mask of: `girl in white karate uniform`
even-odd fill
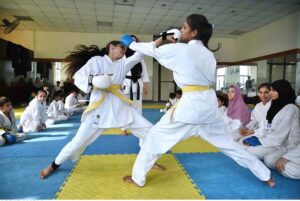
[[[137,104],[133,105],[134,109],[142,115],[142,110],[143,94],[147,95],[148,91],[148,88],[149,78],[145,61],[143,60],[135,65],[127,74],[123,82],[122,89],[123,92],[126,97],[129,98],[137,103]],[[126,57],[130,57],[134,54],[134,53],[135,52],[128,48],[125,53]],[[122,128],[120,132],[124,135],[128,134],[126,130],[126,128]],[[139,41],[136,36],[132,35],[131,35],[134,39],[135,41]]]
[[[237,133],[236,134],[236,139],[238,140],[242,140],[247,136],[253,135],[255,132],[259,127],[260,123],[264,121],[266,117],[267,112],[270,107],[271,103],[270,88],[270,84],[268,83],[262,83],[258,88],[258,95],[261,101],[261,102],[257,104],[254,108],[251,113],[250,122],[242,129]]]
[[[141,140],[144,139],[152,124],[132,108],[128,103],[133,103],[121,94],[121,85],[126,75],[130,69],[144,57],[141,53],[136,53],[132,56],[126,59],[120,59],[124,56],[126,49],[119,41],[111,41],[101,52],[97,46],[85,47],[87,46],[79,46],[77,51],[72,52],[66,59],[69,64],[67,72],[71,78],[74,74],[75,81],[75,85],[81,90],[86,93],[92,90],[90,99],[90,103],[87,109],[82,116],[82,123],[74,138],[64,147],[53,162],[47,167],[41,171],[40,176],[42,179],[48,176],[60,166],[64,162],[69,159],[73,160],[77,160],[85,148],[99,137],[103,131],[109,128],[124,127],[130,128],[133,134]],[[111,80],[112,84],[106,87],[100,86],[99,82],[102,78]],[[155,168],[162,169],[158,164]]]
[[[284,176],[293,179],[300,179],[300,143],[298,143],[298,145],[281,150],[271,153],[265,156],[264,159],[265,164],[270,168],[275,169]],[[300,133],[300,129],[299,127],[299,131]]]
[[[132,176],[124,176],[124,182],[133,183],[141,187],[145,185],[146,179],[146,175],[158,158],[177,143],[193,135],[199,136],[220,149],[224,153],[232,158],[239,164],[250,169],[259,179],[266,182],[271,186],[276,185],[271,178],[270,171],[263,163],[232,140],[230,133],[225,125],[225,117],[218,114],[217,98],[214,90],[208,87],[215,82],[216,62],[212,52],[207,48],[208,42],[212,34],[212,25],[208,23],[206,17],[198,14],[194,14],[187,17],[181,30],[182,38],[188,44],[180,43],[167,44],[160,46],[163,40],[161,36],[155,42],[145,43],[128,42],[130,48],[136,51],[153,57],[160,63],[167,68],[173,71],[174,80],[179,87],[183,89],[183,94],[175,109],[170,109],[161,119],[158,123],[151,128],[133,166]],[[171,36],[163,33],[163,36],[174,43],[175,41]],[[126,34],[122,38],[126,38]]]
[[[47,97],[47,93],[43,90],[39,90],[37,93],[36,97],[31,101],[22,114],[20,120],[20,126],[23,130],[25,132],[33,131],[34,132],[39,132],[45,129],[46,129],[47,113],[46,101]]]
[[[65,105],[64,105],[66,110],[70,112],[68,113],[82,113],[85,109],[87,107],[85,107],[83,102],[79,102],[78,98],[79,90],[74,86],[71,90],[69,95],[66,97],[65,101]],[[81,97],[82,99],[82,96]]]
[[[255,131],[254,136],[243,139],[240,143],[243,146],[250,152],[255,155],[259,158],[262,159],[269,154],[275,152],[279,150],[286,149],[283,147],[292,147],[296,145],[300,139],[299,128],[299,121],[298,117],[299,113],[299,110],[295,104],[295,92],[288,81],[284,80],[277,80],[271,84],[271,90],[270,94],[272,99],[271,105],[267,113],[266,118],[261,124],[258,130]]]
[[[24,140],[29,136],[25,133],[17,131],[16,121],[11,100],[7,97],[0,97],[0,146],[4,145],[5,144],[11,144],[17,142],[19,142]]]
[[[58,91],[54,93],[53,98],[54,98],[48,107],[47,111],[47,115],[48,119],[50,119],[54,120],[54,123],[58,121],[61,121],[66,120],[70,117],[64,112],[59,110],[59,105],[58,101],[61,100],[61,93],[62,92]]]

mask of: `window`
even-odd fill
[[[225,87],[225,69],[224,67],[222,68],[217,69],[217,79],[216,86],[216,90],[223,90],[221,89]]]
[[[245,89],[246,88],[245,84],[248,78],[249,75],[250,77],[250,66],[240,66],[240,85],[241,85],[240,87]]]
[[[58,80],[59,82],[61,78],[60,74],[61,76],[61,63],[59,62],[55,62],[55,84]]]

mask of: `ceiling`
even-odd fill
[[[16,16],[24,16],[32,18],[33,21],[22,20],[16,30],[28,30],[47,31],[70,32],[101,33],[122,33],[155,35],[171,27],[181,27],[185,16],[194,13],[199,13],[205,15],[214,26],[214,36],[221,37],[235,37],[244,33],[248,32],[291,14],[300,11],[300,0],[0,0],[0,20],[6,18],[10,21],[14,20]]]

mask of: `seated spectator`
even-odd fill
[[[237,131],[241,129],[249,123],[250,119],[250,113],[248,108],[246,104],[245,104],[239,88],[235,86],[230,86],[228,90],[228,96],[229,104],[227,110],[227,116],[235,122],[238,126],[234,126],[238,129],[235,130]],[[240,136],[239,132],[232,132],[232,136],[234,140],[238,140]]]
[[[264,159],[265,164],[270,168],[275,169],[281,174],[286,177],[288,178],[295,179],[300,179],[300,143],[298,143],[298,145],[288,149],[279,150],[271,153],[265,156]]]
[[[176,98],[176,94],[171,92],[170,94],[169,92],[169,99],[165,106],[166,106],[165,108],[160,110],[160,112],[162,112],[166,113],[171,107],[175,105],[177,100]]]
[[[282,149],[282,147],[291,146],[299,141],[300,137],[299,136],[299,120],[298,118],[299,110],[295,104],[295,92],[289,82],[285,80],[277,80],[271,84],[271,90],[270,94],[272,99],[271,105],[267,113],[266,118],[261,124],[257,130],[255,130],[254,136],[248,137],[240,141],[240,144],[246,148],[250,152],[257,156],[258,158],[263,159],[267,155],[276,151]]]
[[[66,97],[65,102],[65,110],[66,108],[68,112],[73,113],[71,112],[79,113],[83,112],[85,108],[83,105],[84,105],[84,102],[79,102],[77,97],[79,93],[79,90],[77,88],[73,87],[70,92],[70,94]]]
[[[8,97],[0,97],[0,146],[1,146],[5,144],[13,144],[13,143],[22,141],[26,139],[28,135],[26,133],[18,132],[17,129],[15,116],[13,111],[13,107],[11,101]]]
[[[58,91],[54,93],[54,98],[49,106],[47,110],[47,116],[48,118],[53,120],[54,121],[53,123],[57,122],[55,121],[67,120],[69,117],[67,113],[59,110],[59,105],[58,101],[61,100],[61,95],[59,91]]]
[[[261,122],[263,122],[263,120],[265,120],[267,112],[270,107],[271,103],[270,89],[270,85],[267,83],[263,83],[258,87],[259,97],[261,101],[261,102],[257,104],[254,108],[251,113],[250,122],[242,129],[240,131],[241,136],[239,137],[242,138],[243,136],[247,136],[252,134],[258,129]]]
[[[225,96],[221,94],[219,94],[217,95],[218,103],[218,109],[220,113],[221,111],[221,114],[225,114],[227,110],[228,101],[227,100]]]
[[[46,123],[45,125],[47,118],[46,110],[47,112],[46,102],[47,96],[45,91],[40,89],[37,93],[36,97],[32,100],[26,108],[20,119],[20,128],[22,128],[24,132],[35,131],[39,132],[45,129],[46,129]]]

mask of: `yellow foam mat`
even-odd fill
[[[14,113],[16,118],[19,119],[20,118],[22,113],[24,112],[25,108],[16,108],[15,110],[14,108]]]
[[[151,170],[147,177],[147,185],[143,188],[139,188],[134,185],[123,182],[122,178],[126,175],[131,174],[131,170],[136,156],[135,154],[128,154],[124,155],[102,155],[82,156],[79,162],[70,175],[55,197],[58,199],[205,199],[205,198],[189,179],[179,165],[173,156],[169,154],[164,155],[158,162],[167,167],[168,171]]]
[[[121,129],[119,128],[109,128],[111,129],[107,129],[101,134],[106,135],[121,135]],[[130,134],[131,134],[131,131],[127,129],[127,133]]]
[[[161,109],[165,108],[165,105],[163,104],[144,104],[143,107],[143,109]]]
[[[172,152],[177,153],[199,153],[215,152],[219,152],[219,150],[217,148],[205,141],[200,138],[194,137],[192,137],[188,139],[180,142],[174,146],[171,150]]]

